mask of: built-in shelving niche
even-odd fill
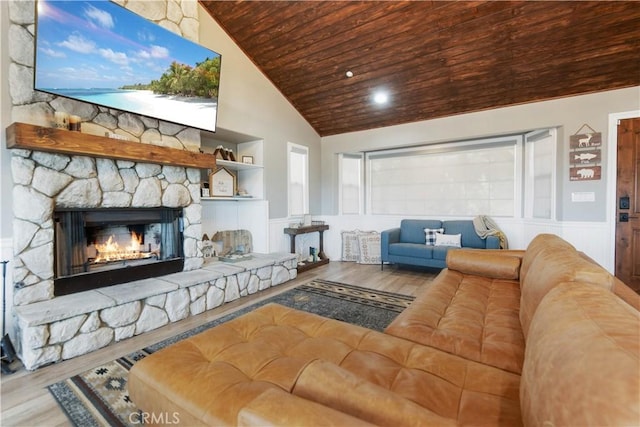
[[[263,140],[253,136],[220,129],[215,134],[201,133],[201,150],[205,153],[213,153],[218,146],[222,146],[233,151],[236,161],[229,161],[220,159],[216,160],[216,167],[224,167],[232,171],[236,176],[237,188],[245,190],[251,197],[218,198],[212,197],[203,200],[238,201],[264,200],[263,148]],[[202,182],[207,182],[209,173],[214,169],[203,171]],[[253,164],[247,164],[241,160],[246,156],[252,157]]]
[[[236,161],[216,160],[216,168],[225,167],[236,175],[237,188],[245,190],[251,197],[202,197],[202,225],[203,233],[207,233],[211,237],[216,231],[246,229],[252,232],[254,252],[269,253],[268,242],[268,235],[269,211],[268,202],[265,198],[263,140],[262,138],[218,128],[215,134],[201,132],[201,149],[205,154],[213,153],[218,145],[233,151]],[[202,182],[208,182],[208,174],[214,169],[202,170]],[[253,164],[242,163],[243,156],[251,156]]]

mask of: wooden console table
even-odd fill
[[[305,261],[304,265],[299,265],[297,269],[299,273],[328,263],[329,263],[329,260],[324,253],[323,246],[323,232],[330,228],[327,224],[319,225],[303,226],[296,228],[285,228],[284,233],[290,235],[291,249],[291,253],[296,254],[296,245],[295,241],[297,235],[306,234],[308,233],[319,232],[319,247],[318,260],[314,262]]]

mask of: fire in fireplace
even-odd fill
[[[55,264],[54,295],[63,295],[106,286],[182,271],[184,265],[182,231],[182,210],[170,208],[117,208],[119,209],[59,210],[55,212]]]
[[[130,234],[131,237],[129,245],[125,247],[114,240],[115,235],[111,234],[105,243],[94,243],[96,255],[93,259],[93,263],[109,263],[127,260],[132,260],[147,259],[158,255],[158,251],[152,251],[150,243],[149,248],[146,252],[143,245],[144,241],[143,236],[133,231]]]

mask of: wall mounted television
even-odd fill
[[[220,54],[182,37],[110,1],[70,1],[38,0],[36,9],[35,90],[213,132],[216,127],[221,58]]]

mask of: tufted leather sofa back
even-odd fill
[[[562,282],[574,282],[579,281],[600,286],[608,290],[613,288],[615,278],[602,267],[583,256],[571,245],[557,236],[549,234],[543,234],[536,237],[528,247],[523,260],[520,274],[521,286],[520,320],[525,339],[527,337],[531,321],[542,299],[558,284]]]
[[[640,313],[606,289],[585,282],[564,282],[554,287],[540,302],[530,324],[520,387],[520,399],[524,426],[598,425],[603,426],[639,425],[640,421],[640,406],[638,402],[640,391]]]
[[[521,284],[528,275],[531,269],[531,265],[538,255],[545,249],[550,250],[548,249],[559,251],[565,250],[568,251],[575,252],[576,250],[571,244],[555,235],[551,234],[539,234],[528,245],[523,258],[520,274]]]

